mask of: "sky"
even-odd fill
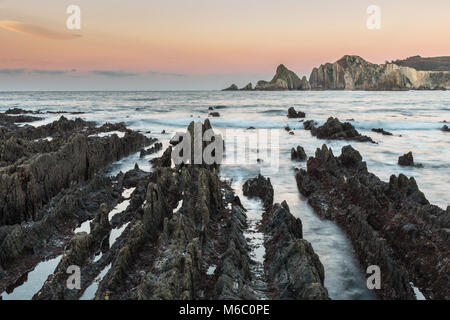
[[[371,62],[378,63],[416,55],[426,56],[450,56],[450,0],[345,0],[163,0],[0,0],[0,90],[211,90],[224,88],[235,82],[240,86],[262,79],[270,80],[281,62],[299,75],[309,77],[312,68],[327,62],[333,62],[346,54],[356,54]],[[67,27],[67,21],[71,15],[66,12],[71,4],[80,7],[80,30],[72,30]],[[371,14],[366,11],[371,4],[380,7],[380,29],[368,29],[367,22]]]

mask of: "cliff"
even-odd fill
[[[304,76],[302,80],[292,71],[288,69],[282,64],[277,67],[276,73],[272,80],[269,82],[262,80],[258,81],[257,86],[256,84],[255,90],[311,90],[307,79]]]
[[[415,69],[419,71],[450,71],[450,56],[434,57],[428,57],[415,56],[402,60],[397,60],[390,62],[400,66],[410,67]]]
[[[271,91],[294,90],[378,90],[382,91],[399,90],[441,90],[450,89],[450,57],[422,58],[418,56],[409,58],[405,60],[398,60],[393,63],[377,64],[371,63],[356,55],[346,55],[334,63],[326,63],[314,68],[308,81],[306,77],[300,78],[292,71],[288,69],[282,64],[277,67],[276,74],[270,82],[262,80],[258,81],[254,89],[250,83],[245,88],[240,89],[234,84],[224,91],[235,90],[261,90]],[[421,70],[428,67],[430,70]],[[417,66],[420,70],[412,67]]]
[[[446,71],[419,71],[413,68],[401,66],[392,63],[380,64],[381,65],[370,63],[358,56],[353,56],[347,55],[334,63],[326,63],[318,68],[314,68],[311,74],[309,82],[312,89],[319,90],[396,90],[423,89],[437,89],[450,88],[450,72]]]
[[[305,76],[301,79],[292,71],[288,69],[282,64],[277,67],[275,76],[273,78],[270,82],[263,80],[258,81],[254,89],[253,88],[251,83],[240,89],[234,84],[227,88],[221,91],[236,91],[240,90],[244,91],[259,90],[273,91],[292,90],[310,90],[311,88],[307,79]]]

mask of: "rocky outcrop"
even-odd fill
[[[407,152],[409,153],[402,155],[404,156],[400,156],[398,160],[398,164],[402,166],[414,166],[414,159],[412,153],[413,152]]]
[[[251,287],[250,260],[246,241],[242,233],[246,226],[244,209],[228,184],[220,181],[216,167],[186,164],[175,168],[157,166],[150,175],[145,197],[141,212],[138,205],[130,226],[124,231],[123,240],[112,248],[114,256],[110,258],[111,267],[99,284],[95,299],[107,300],[122,299],[255,299],[256,297]],[[213,273],[206,272],[212,265],[216,268]],[[205,123],[202,127],[210,127],[210,123]]]
[[[437,87],[450,88],[450,72],[446,71],[421,71],[408,67],[399,66],[395,64],[374,64],[367,61],[358,56],[346,55],[334,63],[326,63],[318,68],[314,68],[310,77],[309,82],[313,90],[397,90],[420,89],[433,89]]]
[[[254,90],[265,90],[269,91],[286,90],[309,90],[310,88],[309,84],[306,78],[300,79],[294,72],[288,69],[282,64],[277,67],[276,74],[270,82],[259,80]]]
[[[251,82],[247,84],[247,85],[240,89],[240,90],[245,91],[249,91],[253,90],[253,86]]]
[[[153,166],[158,167],[171,167],[172,161],[172,148],[170,145],[164,152],[162,156],[160,157],[151,159],[150,162]]]
[[[115,135],[103,138],[89,138],[85,135],[77,134],[70,137],[67,142],[58,151],[34,155],[28,159],[0,169],[0,198],[6,199],[0,203],[0,225],[13,224],[35,219],[36,211],[41,208],[62,189],[91,178],[96,172],[110,163],[138,150],[148,143],[148,138],[138,133],[129,130],[122,139]]]
[[[231,86],[227,88],[222,90],[223,91],[238,91],[239,89],[237,85],[236,84],[232,84]]]
[[[244,195],[249,194],[262,200],[265,208],[262,219],[260,223],[264,236],[265,257],[264,262],[264,273],[269,287],[273,289],[271,295],[272,299],[321,300],[328,299],[328,293],[324,285],[324,268],[309,242],[303,239],[302,221],[291,214],[287,202],[283,201],[281,205],[277,203],[272,205],[273,199],[273,191],[269,180],[260,175],[253,179],[247,180],[243,186]],[[271,196],[267,197],[268,192]]]
[[[314,251],[310,243],[302,238],[302,224],[300,220],[292,215],[285,200],[281,205],[278,203],[272,206],[264,213],[261,225],[266,237],[265,244],[266,252],[264,265],[266,273],[271,284],[275,289],[275,297],[279,299],[312,300],[324,300],[328,299],[328,294],[327,290],[324,286],[324,268],[317,255]]]
[[[315,127],[313,123],[306,122],[304,123],[305,129],[310,130],[312,135],[320,139],[335,140],[348,140],[360,142],[368,142],[375,143],[370,137],[361,135],[353,126],[353,125],[348,122],[343,123],[337,118],[330,117],[323,125],[319,127]]]
[[[304,121],[303,124],[305,130],[310,130],[314,127],[318,125],[318,123],[316,121],[312,120],[306,120],[308,121]]]
[[[405,175],[391,176],[389,183],[384,182],[374,175],[368,172],[366,165],[358,151],[349,146],[344,147],[340,156],[335,158],[331,150],[324,145],[307,163],[307,170],[300,169],[296,175],[298,188],[318,214],[322,217],[335,220],[346,232],[351,241],[364,270],[371,265],[379,265],[384,280],[381,289],[376,291],[379,297],[385,299],[416,299],[410,283],[414,283],[427,299],[449,299],[449,252],[448,231],[449,223],[448,214],[438,207],[429,204],[423,193],[419,189],[413,177],[408,179]]]
[[[450,132],[450,128],[446,125],[445,124],[442,128],[442,131],[449,132]]]
[[[296,149],[294,148],[291,149],[291,160],[300,161],[305,161],[307,158],[307,156],[303,148],[304,147],[299,146],[298,145]]]
[[[108,219],[108,208],[106,204],[102,204],[99,209],[98,213],[91,223],[91,231],[89,235],[85,232],[77,233],[70,241],[64,255],[54,272],[44,284],[42,288],[36,295],[36,299],[45,300],[73,300],[78,298],[78,291],[60,284],[66,284],[70,275],[67,271],[71,265],[80,267],[88,264],[88,259],[94,256],[95,252],[101,249],[102,244],[106,243],[106,239],[109,235],[111,228]]]
[[[243,194],[248,197],[251,198],[257,197],[261,199],[265,208],[267,208],[273,204],[274,192],[270,179],[271,178],[266,178],[260,174],[256,177],[248,180],[244,183],[243,188]]]
[[[393,64],[413,68],[417,70],[426,71],[450,71],[450,56],[434,57],[429,57],[413,56],[403,60],[397,60],[390,62]]]
[[[288,110],[288,114],[287,117],[290,118],[305,118],[306,116],[306,114],[304,112],[300,111],[297,112],[294,107],[290,107]]]
[[[382,128],[374,128],[371,130],[372,132],[381,133],[382,135],[386,135],[390,136],[394,135],[390,132],[386,131]]]
[[[140,152],[140,158],[142,158],[148,155],[150,155],[159,152],[163,147],[162,143],[158,142],[157,141],[154,145],[147,149],[142,149]]]

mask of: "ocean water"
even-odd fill
[[[402,173],[414,177],[429,201],[445,209],[450,203],[450,134],[440,130],[444,120],[450,122],[450,91],[364,92],[327,91],[321,92],[197,92],[4,92],[0,93],[0,112],[14,107],[34,110],[49,111],[86,112],[81,115],[64,114],[68,118],[80,117],[100,123],[124,121],[128,127],[144,132],[151,131],[149,135],[159,138],[165,147],[175,132],[184,132],[189,122],[203,120],[208,117],[210,106],[222,115],[218,118],[209,118],[214,128],[220,131],[227,141],[227,136],[248,136],[251,131],[259,138],[268,132],[276,133],[277,141],[268,146],[258,146],[259,151],[269,151],[276,161],[276,170],[267,174],[271,178],[275,191],[275,202],[287,201],[293,214],[302,220],[305,239],[311,242],[325,267],[325,284],[333,299],[371,299],[375,297],[366,287],[366,275],[356,260],[350,242],[335,223],[318,218],[297,190],[293,168],[306,166],[304,162],[291,162],[290,149],[299,145],[303,146],[308,156],[314,155],[315,150],[325,144],[331,147],[335,155],[339,155],[342,147],[349,144],[359,151],[368,165],[368,170],[388,182],[390,175]],[[379,144],[319,140],[303,129],[303,124],[297,119],[287,119],[287,109],[291,106],[306,113],[306,120],[311,119],[321,123],[331,116],[350,121],[360,132],[373,138]],[[239,186],[247,179],[256,176],[264,164],[243,162],[245,151],[252,148],[251,144],[238,144],[236,148],[237,163],[222,166],[221,172],[222,178],[233,180],[235,186]],[[152,170],[147,160],[135,154],[111,165],[111,175],[133,168],[136,161],[144,170]],[[423,168],[397,166],[398,157],[412,150],[416,163],[422,164]],[[59,119],[60,115],[49,114],[41,121],[29,124],[40,125]],[[392,137],[371,132],[371,128],[382,128],[393,133]],[[294,130],[294,135],[290,135],[283,129],[287,125]],[[231,158],[228,148],[225,154],[226,158]],[[247,130],[251,126],[257,130]]]

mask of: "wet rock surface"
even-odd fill
[[[337,140],[348,140],[360,142],[368,142],[375,143],[370,137],[361,135],[349,122],[340,122],[338,118],[330,117],[322,126],[318,127],[314,126],[313,123],[307,122],[304,123],[305,129],[310,130],[312,135],[320,139]]]
[[[378,133],[382,133],[380,134],[385,135],[391,136],[394,135],[390,132],[386,131],[382,128],[373,128],[371,131]]]
[[[327,290],[324,286],[324,268],[318,256],[314,251],[310,243],[302,238],[302,224],[300,220],[292,215],[286,202],[285,201],[280,204],[275,204],[264,213],[262,223],[262,228],[267,237],[265,242],[266,254],[264,265],[269,280],[275,290],[274,296],[279,299],[310,300],[323,300],[328,299],[328,294]]]
[[[117,203],[118,193],[124,181],[114,183],[111,178],[104,176],[103,171],[109,164],[137,151],[150,143],[150,139],[125,127],[123,123],[103,125],[99,127],[94,123],[80,119],[70,120],[62,118],[49,124],[37,127],[25,125],[20,127],[13,122],[1,127],[0,144],[0,195],[2,199],[0,203],[0,263],[2,270],[0,281],[0,292],[11,292],[17,287],[27,282],[27,275],[41,261],[61,255],[73,234],[73,230],[79,225],[96,217],[101,204],[109,208]],[[78,237],[70,246],[75,248],[91,248],[92,243],[98,244],[102,242],[97,237],[93,240],[89,237]],[[72,296],[63,290],[54,291],[49,287],[42,295],[46,298],[67,298]],[[84,255],[76,249],[78,256],[72,258],[79,262]],[[120,139],[117,134],[109,134],[110,131],[122,131],[123,135]],[[21,110],[9,110],[10,114],[25,113]],[[95,238],[95,227],[92,225],[92,234]],[[98,136],[99,132],[106,135]]]
[[[300,161],[305,161],[307,158],[307,156],[302,146],[297,146],[297,148],[292,148],[291,151],[291,160]]]
[[[328,299],[328,293],[324,285],[324,268],[319,258],[308,241],[304,240],[301,220],[293,216],[286,201],[272,205],[268,198],[263,194],[271,189],[270,180],[260,175],[246,182],[243,187],[244,192],[249,191],[254,197],[258,197],[264,202],[265,208],[260,224],[260,228],[264,235],[265,256],[264,261],[264,274],[270,290],[269,294],[272,299],[295,300],[321,300]]]
[[[261,199],[265,208],[267,208],[273,204],[274,192],[273,187],[271,183],[270,178],[266,178],[260,174],[256,177],[248,180],[244,183],[243,188],[243,194],[248,197],[251,198],[257,197]]]
[[[337,157],[324,145],[307,163],[307,170],[301,169],[295,174],[299,191],[308,198],[308,202],[321,217],[334,220],[344,229],[351,241],[364,270],[371,265],[379,265],[383,277],[383,284],[380,290],[375,290],[379,297],[385,299],[416,299],[410,283],[414,283],[427,299],[449,299],[449,254],[450,250],[448,238],[449,217],[448,213],[436,206],[431,205],[419,189],[414,179],[401,174],[398,176],[392,175],[388,184],[369,172],[358,151],[349,146],[343,147],[341,155]]]
[[[402,166],[414,166],[414,160],[412,152],[407,152],[409,153],[402,155],[404,156],[400,156],[398,160],[398,164]]]
[[[290,118],[305,118],[306,116],[306,114],[304,112],[300,111],[296,111],[293,106],[288,109],[288,113],[287,117]]]

